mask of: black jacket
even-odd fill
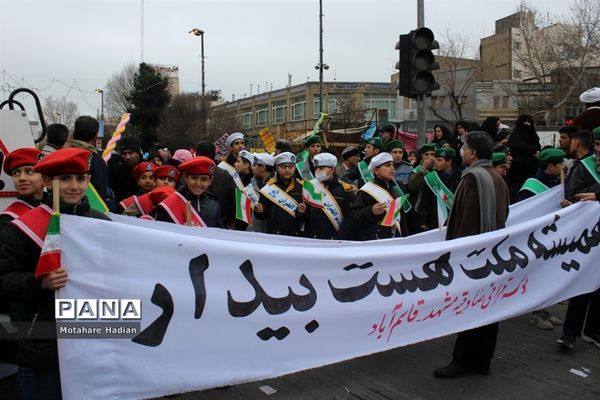
[[[263,212],[259,213],[255,211],[254,216],[260,220],[268,219],[267,232],[273,234],[293,236],[301,236],[301,225],[304,220],[305,215],[297,212],[295,217],[293,217],[279,206],[275,204],[264,195],[261,195],[259,202],[263,205]],[[302,184],[300,180],[292,178],[292,182],[288,184],[281,180],[271,181],[267,184],[274,184],[284,191],[298,203],[302,203]]]
[[[323,210],[307,205],[305,220],[305,236],[310,238],[325,239],[339,239],[339,233],[329,219]],[[349,215],[352,202],[354,199],[354,195],[349,184],[339,182],[338,178],[334,176],[332,181],[326,184],[325,186],[339,206],[345,222]],[[340,227],[340,232],[344,231],[344,221]]]
[[[222,221],[222,226],[228,228],[233,228],[236,219],[235,216],[235,191],[236,185],[233,179],[227,171],[217,167],[215,169],[213,181],[208,191],[214,194],[220,206]]]
[[[411,195],[411,200],[415,199],[413,203],[415,213],[418,221],[421,226],[426,226],[425,230],[438,228],[437,197],[431,190],[424,179],[424,175],[420,173],[411,175],[415,179],[420,179],[421,183],[415,196]],[[453,193],[456,191],[461,178],[461,171],[453,168],[452,173],[438,173],[439,178],[449,190]]]
[[[113,153],[108,163],[108,184],[113,192],[117,203],[131,196],[136,195],[139,189],[138,185],[132,174],[134,167],[128,166],[123,158],[118,154]]]
[[[54,291],[41,288],[41,279],[34,278],[34,273],[40,256],[41,248],[36,244],[16,226],[9,224],[2,232],[2,238],[3,244],[0,248],[0,292],[7,296],[11,302],[22,304],[23,309],[18,322],[24,323],[27,327],[27,331],[31,330],[31,336],[35,336],[44,325],[51,326],[55,323],[54,310]],[[53,367],[58,365],[58,357],[56,339],[21,339],[18,345],[18,365],[26,367]],[[90,208],[86,197],[76,206],[61,206],[60,213],[109,220],[107,216]],[[21,335],[27,335],[28,332],[21,332]]]
[[[519,189],[526,180],[534,175],[539,167],[538,161],[535,155],[541,148],[539,141],[539,137],[533,125],[527,126],[521,122],[526,119],[521,116],[517,122],[515,127],[509,136],[507,144],[510,149],[513,160],[508,171],[508,179]]]
[[[574,194],[584,193],[593,191],[592,186],[597,183],[595,179],[581,162],[581,159],[591,156],[593,153],[591,152],[580,159],[575,160],[567,178],[565,191],[566,193],[566,197],[569,201],[574,202],[578,201]]]
[[[379,224],[386,214],[374,215],[372,211],[373,205],[378,204],[377,200],[367,193],[363,191],[359,191],[351,207],[350,214],[350,224],[358,229],[355,235],[352,239],[363,241],[369,240],[389,238],[399,236],[394,226],[388,227]],[[396,197],[395,192],[390,185],[375,176],[374,183],[388,191],[394,199]]]
[[[193,195],[185,186],[177,191],[190,201],[192,207],[199,215],[205,223],[207,227],[214,227],[221,228],[223,227],[222,223],[220,206],[215,195],[209,192],[205,192],[199,196]],[[159,221],[174,222],[167,212],[161,207],[157,207],[155,219]]]

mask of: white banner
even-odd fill
[[[357,243],[284,238],[257,233],[239,233],[128,219],[112,222],[67,216],[61,217],[63,264],[70,274],[67,286],[58,292],[58,297],[69,299],[142,299],[142,333],[135,339],[60,339],[59,348],[63,394],[66,399],[92,398],[115,399],[145,398],[269,378],[362,356],[495,322],[550,305],[600,286],[597,262],[600,252],[600,204],[588,201],[499,231],[453,240],[418,245],[401,239]]]

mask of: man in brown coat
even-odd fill
[[[462,173],[462,179],[456,191],[453,206],[449,216],[446,236],[447,240],[479,234],[504,228],[508,214],[509,198],[509,189],[503,178],[493,169],[491,160],[493,149],[493,142],[487,133],[479,131],[472,131],[465,135],[463,147],[461,147],[462,165],[469,167]],[[490,362],[494,353],[498,331],[498,323],[494,323],[459,333],[454,349],[452,362],[448,365],[434,371],[434,376],[438,378],[454,378],[472,370],[484,375],[489,375],[490,369]]]

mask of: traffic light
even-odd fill
[[[434,38],[433,32],[429,28],[422,27],[400,36],[400,40],[396,45],[396,50],[399,50],[399,62],[395,65],[399,72],[399,95],[415,99],[419,96],[426,95],[430,96],[432,91],[440,88],[439,83],[436,81],[432,71],[439,68],[439,64],[435,61],[435,57],[432,51],[439,48],[439,44]]]

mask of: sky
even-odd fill
[[[260,90],[284,88],[288,83],[288,74],[292,74],[292,85],[319,80],[315,66],[319,61],[319,0],[0,0],[0,101],[7,100],[10,87],[23,86],[33,88],[42,100],[48,96],[66,99],[78,105],[80,114],[96,115],[100,105],[100,96],[93,91],[103,87],[111,76],[130,63],[138,64],[142,59],[141,25],[143,19],[143,62],[178,66],[181,92],[199,92],[201,82],[200,38],[187,33],[193,28],[204,29],[205,78],[206,90],[220,90],[225,100],[247,96]],[[324,63],[330,67],[324,74],[324,81],[352,81],[389,82],[399,53],[394,48],[400,34],[407,33],[416,27],[417,0],[322,0]],[[425,25],[431,29],[443,46],[441,38],[445,32],[466,37],[475,52],[480,39],[493,34],[495,20],[514,13],[521,0],[425,0]],[[570,2],[562,0],[529,0],[528,4],[549,15],[568,15]],[[32,106],[24,99],[27,110]]]

